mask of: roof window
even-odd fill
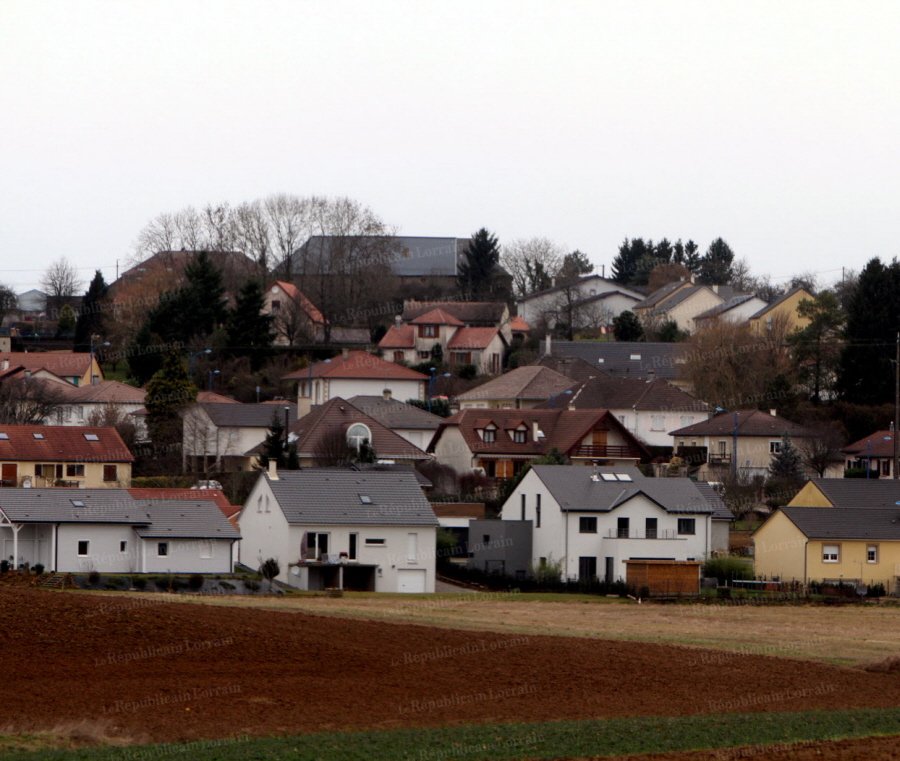
[[[84,436],[85,440],[90,441],[99,441],[99,437],[97,434],[93,433],[85,433]]]
[[[5,440],[3,441],[9,440],[9,436],[8,434],[4,432],[0,432],[0,440]]]
[[[43,440],[44,438],[44,434],[42,433],[34,432],[33,434],[33,438],[37,440]]]
[[[365,494],[358,494],[361,503],[367,505],[368,505],[372,504],[372,500],[370,496]]]

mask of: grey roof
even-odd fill
[[[706,286],[695,285],[682,289],[660,304],[654,311],[658,313],[665,313],[679,304],[703,290],[706,290]]]
[[[709,482],[698,481],[694,483],[698,489],[705,498],[709,504],[713,506],[714,510],[712,517],[713,520],[723,520],[734,521],[734,515],[722,499],[719,493]]]
[[[217,427],[255,427],[268,428],[272,423],[273,415],[277,414],[283,425],[284,419],[284,406],[289,407],[289,424],[295,422],[297,418],[296,403],[284,401],[276,403],[242,404],[226,403],[198,403],[197,406],[204,410]]]
[[[323,236],[317,235],[309,238],[300,249],[293,254],[298,263],[305,257],[309,260],[307,266],[314,271],[330,271],[332,255],[331,250],[334,245],[370,248],[382,261],[387,260],[394,275],[403,277],[426,276],[439,276],[456,277],[460,249],[467,245],[469,241],[452,237],[378,236]]]
[[[865,540],[900,540],[900,508],[887,509],[883,508],[855,508],[785,507],[780,510],[803,534],[812,539],[823,539],[846,540],[856,539]]]
[[[386,399],[382,396],[371,396],[361,395],[353,397],[348,400],[352,405],[365,414],[391,429],[401,429],[436,430],[444,419],[427,411],[394,399]]]
[[[678,280],[667,284],[657,289],[647,296],[641,301],[635,305],[636,309],[652,308],[657,306],[667,299],[680,288],[686,286],[686,281]]]
[[[737,294],[722,303],[715,306],[705,311],[693,319],[698,320],[716,317],[721,315],[756,297],[753,293],[746,294]]]
[[[583,466],[539,465],[532,468],[564,511],[587,512],[608,512],[623,504],[639,494],[643,494],[669,513],[714,514],[715,508],[692,480],[685,478],[652,478],[644,476],[637,468],[622,466],[591,468]],[[626,480],[603,480],[602,474],[624,475]],[[593,480],[594,474],[601,474],[600,480]]]
[[[135,529],[139,536],[149,538],[240,539],[240,533],[228,520],[214,500],[171,500],[141,501],[142,508],[150,518],[150,525]]]
[[[772,309],[784,302],[798,292],[802,291],[808,293],[810,300],[815,297],[800,285],[794,288],[787,291],[751,316],[749,319],[755,319],[760,317]]]
[[[551,343],[551,354],[559,357],[571,356],[580,358],[591,365],[612,375],[645,378],[649,375],[670,380],[679,378],[682,373],[682,366],[688,350],[687,344],[671,343],[599,341],[557,341]]]
[[[616,281],[594,274],[589,274],[580,277],[575,283],[568,283],[537,291],[528,295],[518,299],[518,303],[526,303],[530,300],[548,295],[553,293],[560,292],[568,288],[576,287],[593,282],[601,282],[609,286],[614,289],[611,293],[619,293],[639,301],[643,298],[638,289],[624,286]]]
[[[0,489],[0,509],[13,523],[91,523],[146,524],[151,521],[142,505],[132,498],[126,489],[18,489]]]
[[[815,485],[836,508],[894,508],[900,501],[900,480],[888,479],[860,479],[829,478],[813,480]]]
[[[438,521],[415,476],[411,472],[397,471],[369,471],[361,472],[349,469],[324,468],[279,472],[277,480],[271,480],[266,472],[261,477],[266,479],[289,524],[307,525],[438,526]]]

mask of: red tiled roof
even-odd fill
[[[101,381],[94,384],[75,387],[68,384],[55,383],[51,388],[61,393],[66,402],[73,403],[144,404],[146,393],[144,389],[126,384],[118,381]]]
[[[114,427],[15,425],[0,425],[0,460],[11,461],[78,462],[132,462],[134,458]],[[97,436],[97,441],[87,440],[84,435]]]
[[[398,364],[384,360],[372,354],[362,351],[350,351],[346,356],[340,355],[332,358],[330,362],[319,362],[312,365],[311,372],[312,377],[335,378],[346,378],[426,381],[427,376]],[[282,380],[305,380],[310,373],[310,368],[297,370],[284,376]]]
[[[300,307],[306,314],[313,323],[324,325],[326,321],[320,310],[293,284],[286,281],[279,280],[274,283],[293,301],[296,301]]]
[[[520,316],[515,316],[510,321],[509,326],[512,332],[529,332],[531,329],[529,324]]]
[[[841,451],[845,453],[867,457],[893,458],[893,440],[894,432],[889,430],[882,430],[874,433],[869,436],[847,445]]]
[[[435,308],[416,317],[409,322],[412,324],[428,324],[449,325],[461,327],[465,324],[462,321],[440,308]]]
[[[395,325],[390,327],[386,333],[379,342],[378,347],[384,349],[411,349],[415,348],[415,328],[411,325]]]
[[[243,506],[231,504],[223,491],[216,489],[164,488],[151,488],[133,487],[128,489],[129,494],[136,500],[176,500],[189,501],[201,499],[214,501],[225,516],[231,520],[241,510]]]
[[[56,351],[52,352],[0,352],[0,362],[9,361],[10,367],[20,366],[32,372],[45,369],[61,377],[82,377],[90,371],[91,356],[88,352]]]
[[[447,348],[452,350],[465,349],[485,349],[498,334],[498,328],[460,328],[454,334],[448,343]]]
[[[210,391],[198,391],[196,402],[201,403],[212,403],[221,404],[225,403],[238,404],[241,403],[231,397],[226,396]]]

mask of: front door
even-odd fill
[[[583,556],[579,558],[579,581],[584,582],[589,582],[594,580],[597,575],[597,558],[592,556]]]
[[[614,557],[605,557],[605,579],[606,583],[612,583],[614,580]]]
[[[4,463],[2,466],[2,472],[0,472],[0,481],[2,481],[2,486],[8,486],[13,487],[17,486],[17,464],[13,463]]]

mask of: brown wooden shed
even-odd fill
[[[652,597],[669,597],[700,596],[702,562],[697,561],[649,560],[626,560],[626,583],[633,593],[642,594]]]

